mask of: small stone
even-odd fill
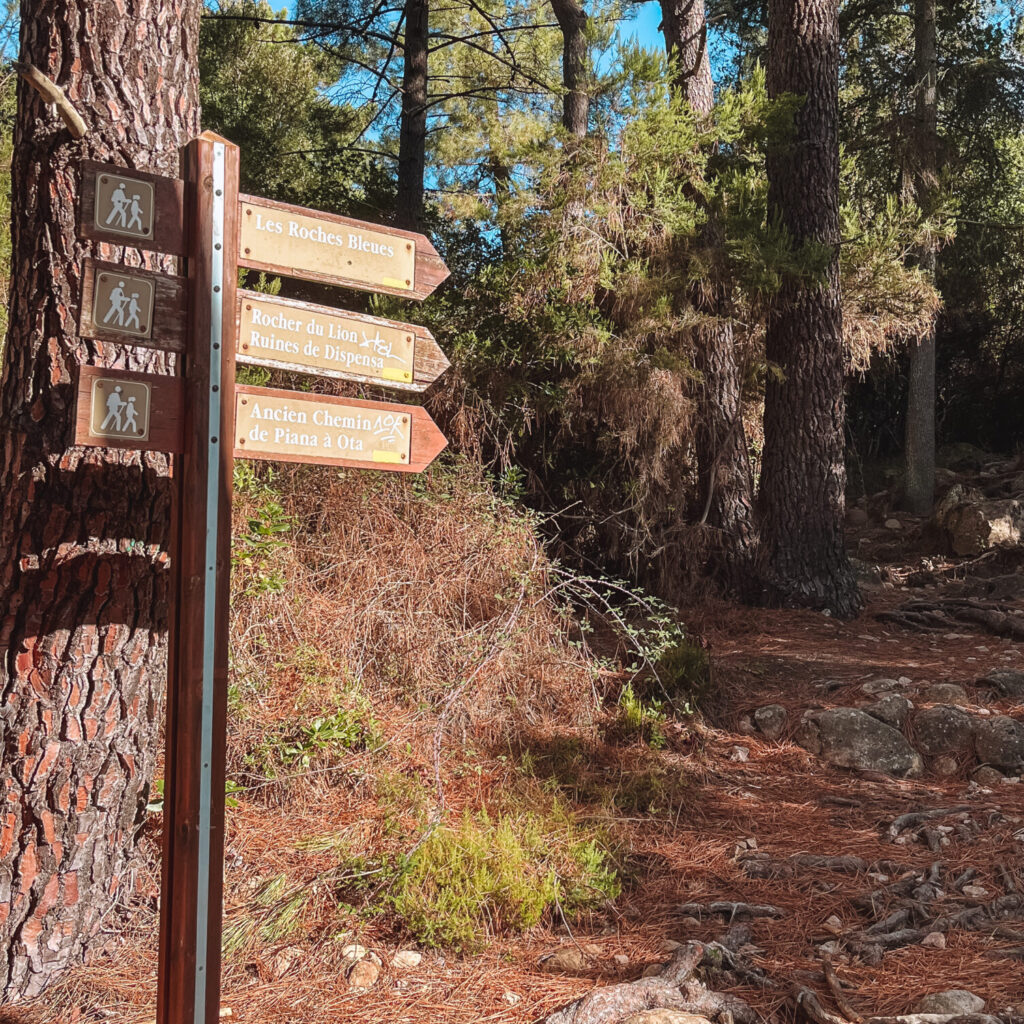
[[[903,524],[897,518],[887,518],[884,524],[886,529],[894,531],[899,531],[903,529]]]
[[[975,898],[980,899],[986,897],[989,891],[982,886],[969,884],[963,886],[962,891],[964,895],[970,898]]]
[[[413,969],[419,966],[422,961],[422,953],[412,950],[402,950],[395,953],[391,961],[391,966],[396,969],[401,970]]]
[[[671,939],[664,939],[659,946],[659,952],[670,954],[682,947],[682,943]]]
[[[941,755],[934,760],[932,767],[936,775],[946,778],[954,776],[959,772],[959,763],[955,758],[950,755]]]
[[[1024,724],[1006,715],[1000,715],[980,724],[975,734],[975,748],[979,761],[1003,768],[1014,769],[1024,765]]]
[[[624,954],[620,953],[614,955],[612,959],[615,964],[621,967],[629,965],[630,961],[629,957]]]
[[[914,706],[912,702],[903,695],[892,693],[871,704],[863,706],[861,710],[882,722],[896,729],[902,728]]]
[[[368,959],[363,959],[356,962],[350,969],[347,976],[350,988],[357,990],[368,990],[376,984],[380,973],[380,967]]]
[[[862,684],[860,688],[862,692],[870,696],[899,689],[901,685],[898,680],[884,677]]]
[[[646,967],[643,972],[643,977],[653,977],[661,974],[664,965],[660,964],[651,964]]]
[[[842,946],[838,941],[828,941],[817,946],[818,951],[822,954],[831,956],[840,953]]]
[[[946,942],[945,935],[941,932],[935,931],[927,934],[921,941],[920,945],[941,950],[946,947]]]
[[[963,687],[952,683],[936,683],[926,688],[921,694],[921,699],[931,703],[940,703],[961,706],[970,705],[971,701]]]
[[[345,967],[349,967],[359,961],[363,960],[367,955],[367,949],[361,945],[353,943],[344,946],[341,951],[342,962]]]
[[[575,948],[561,949],[541,958],[540,967],[545,971],[553,973],[577,973],[587,970],[587,963],[583,954]]]
[[[749,761],[749,748],[738,746],[734,746],[731,751],[729,756],[729,760],[735,762],[745,763]]]
[[[504,991],[502,998],[507,1005],[514,1006],[520,1002],[522,997],[518,993],[511,991]]]
[[[944,1014],[953,1014],[958,1015],[978,1013],[984,1009],[985,1001],[979,996],[967,990],[955,989],[924,996],[913,1009],[917,1013]]]
[[[737,729],[740,734],[748,736],[756,734],[757,730],[752,718],[750,715],[744,715],[740,717],[737,725]]]
[[[1007,670],[996,670],[978,680],[980,684],[990,686],[1003,696],[1010,697],[1024,697],[1024,672]]]
[[[844,928],[842,920],[837,915],[831,915],[824,923],[823,927],[829,932],[834,935],[842,935]]]
[[[702,927],[701,926],[701,922],[698,918],[691,916],[685,916],[680,923],[681,927],[688,930]]]
[[[1001,784],[1004,780],[1005,776],[997,769],[987,765],[983,765],[974,770],[971,777],[979,786],[990,787]]]
[[[289,972],[298,962],[302,960],[305,954],[301,947],[293,946],[288,946],[278,952],[274,958],[272,968],[275,977],[280,978]]]
[[[651,1009],[634,1013],[621,1020],[621,1024],[710,1024],[708,1018],[683,1011],[667,1009]]]
[[[594,943],[590,943],[583,946],[584,952],[592,956],[600,956],[604,953],[602,947]]]
[[[754,713],[754,720],[758,729],[768,740],[779,740],[785,731],[789,712],[782,706],[777,704],[772,704],[757,709]]]

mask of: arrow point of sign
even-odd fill
[[[447,447],[449,442],[428,412],[422,407],[413,407],[418,409],[419,413],[413,434],[410,468],[420,472],[433,462]]]

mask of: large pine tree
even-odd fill
[[[794,94],[804,98],[789,138],[770,145],[767,164],[769,217],[786,231],[792,243],[809,254],[828,253],[826,270],[820,279],[794,275],[787,280],[772,303],[767,322],[766,353],[770,366],[765,396],[764,443],[761,490],[762,530],[768,564],[768,583],[777,601],[847,616],[856,613],[861,602],[844,546],[844,361],[838,273],[839,244],[838,21],[836,0],[769,0],[768,87],[770,97]]]
[[[167,455],[70,447],[76,366],[85,363],[169,372],[171,357],[87,341],[76,334],[83,257],[90,254],[120,259],[121,249],[83,244],[75,232],[83,157],[177,175],[180,148],[199,128],[197,53],[201,0],[127,0],[121,7],[98,0],[36,0],[22,3],[20,60],[33,63],[65,89],[89,128],[78,143],[35,93],[20,84],[12,175],[12,286],[0,410],[0,665],[3,810],[0,836],[0,1002],[35,994],[81,956],[126,882],[156,760],[166,666],[171,488]],[[125,250],[124,262],[138,262],[142,254]]]

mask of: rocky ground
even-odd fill
[[[343,949],[294,938],[228,967],[223,1016],[242,1022],[445,1024],[703,1024],[749,1024],[757,1020],[852,1024],[1010,1024],[1024,1018],[1024,646],[1024,595],[1014,496],[989,497],[945,502],[936,520],[924,523],[893,512],[884,494],[851,510],[851,545],[862,571],[867,608],[849,624],[811,613],[714,606],[690,610],[687,618],[709,643],[715,672],[710,700],[696,721],[670,723],[665,749],[595,747],[574,780],[557,779],[563,794],[576,787],[582,808],[590,780],[646,794],[592,811],[622,839],[625,892],[606,913],[570,927],[561,919],[466,958],[419,948],[371,922],[343,940]],[[100,958],[24,1015],[0,1020],[145,1023],[152,1020],[151,998],[139,994],[140,977],[152,985],[154,937],[140,929],[115,955]],[[975,522],[972,553],[953,554],[952,522]],[[991,490],[1013,490],[1014,473],[1004,465],[980,472]],[[265,856],[281,854],[268,816]],[[979,502],[1006,501],[972,515]],[[265,854],[250,848],[249,864]]]

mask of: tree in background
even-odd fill
[[[35,93],[20,82],[13,162],[12,292],[0,399],[0,688],[3,692],[0,853],[0,1002],[33,995],[84,954],[130,876],[136,833],[142,822],[157,754],[165,673],[169,589],[168,554],[171,493],[167,455],[66,447],[74,415],[74,367],[83,363],[167,372],[172,358],[149,350],[106,347],[78,337],[73,313],[81,304],[81,262],[94,248],[77,240],[76,225],[81,158],[96,158],[177,175],[180,146],[199,130],[197,57],[200,4],[191,0],[164,0],[123,19],[95,0],[42,1],[22,7],[20,55],[64,87],[90,127],[86,138],[76,143]]]
[[[860,600],[843,541],[845,495],[842,307],[839,290],[840,168],[838,134],[839,37],[837,12],[833,0],[769,0],[768,87],[770,96],[793,94],[803,99],[789,139],[770,143],[768,153],[768,216],[809,258],[821,261],[819,275],[788,275],[769,306],[766,333],[766,356],[770,369],[765,387],[764,442],[760,502],[769,587],[782,602],[848,616],[859,610]]]
[[[735,282],[729,275],[724,251],[725,235],[717,211],[708,210],[702,236],[707,259],[698,262],[699,279],[695,281],[690,299],[700,319],[695,326],[694,362],[699,375],[699,411],[694,429],[699,491],[704,497],[698,523],[707,523],[714,532],[709,568],[722,574],[725,584],[736,593],[749,595],[756,590],[757,532],[753,516],[753,484],[747,440],[743,420],[743,373],[734,336],[730,298]],[[713,113],[714,97],[704,0],[661,0],[662,25],[667,51],[673,60],[674,83],[695,113],[707,119]]]

